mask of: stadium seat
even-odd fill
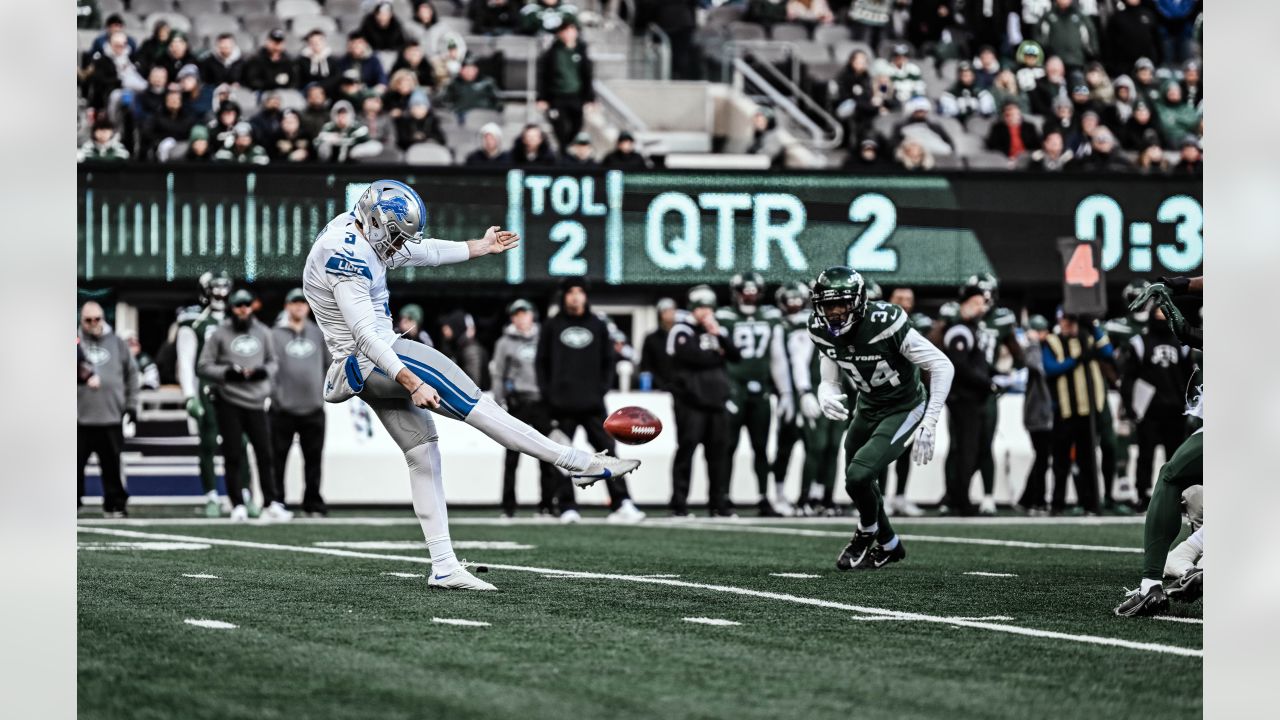
[[[130,11],[135,14],[143,16],[151,15],[157,13],[165,13],[174,11],[174,4],[172,0],[133,0],[130,4]]]
[[[171,29],[180,31],[186,34],[190,34],[192,27],[191,21],[184,15],[174,12],[157,12],[147,15],[144,25],[146,35],[150,36],[154,28],[159,22],[163,21],[168,23]]]
[[[405,159],[408,164],[415,165],[452,165],[453,157],[449,149],[436,143],[417,143],[408,148]]]
[[[837,42],[850,39],[851,35],[848,27],[841,25],[820,25],[815,29],[813,38],[815,42],[834,46]]]
[[[275,12],[279,17],[287,19],[307,15],[319,15],[324,14],[324,10],[316,0],[278,0],[275,8]]]
[[[1008,169],[1009,165],[1009,159],[1003,154],[998,152],[984,151],[968,157],[965,161],[968,168],[973,169],[997,169],[1001,170]]]
[[[721,28],[726,28],[732,24],[741,20],[745,13],[745,4],[725,4],[708,11],[702,29],[709,31]]]
[[[909,41],[899,38],[885,38],[880,41],[877,53],[879,57],[887,58],[891,57],[892,49],[895,45],[902,44],[907,46],[909,50],[909,57],[913,59],[918,59],[918,54],[916,50]]]
[[[842,63],[847,63],[850,56],[855,50],[861,50],[869,55],[869,59],[874,59],[875,56],[868,44],[860,41],[846,40],[839,41],[832,47],[834,59]]]
[[[773,26],[770,34],[772,39],[778,41],[808,41],[810,38],[810,33],[807,26],[799,23],[782,23]]]
[[[228,14],[242,18],[251,15],[262,14],[269,11],[269,3],[258,0],[225,0],[227,8]]]
[[[178,8],[187,15],[192,17],[203,14],[221,14],[224,9],[222,0],[181,0],[178,4]]]
[[[126,10],[123,0],[99,0],[99,10],[101,15],[104,20],[109,15],[116,13],[122,13]]]
[[[450,17],[440,16],[437,23],[452,30],[460,35],[465,36],[471,32],[471,20],[461,17]]]
[[[291,109],[301,111],[306,108],[306,99],[302,92],[298,90],[286,88],[282,89],[276,91],[281,101],[281,105],[282,109]]]
[[[235,32],[240,30],[240,24],[237,18],[225,14],[212,12],[204,12],[192,18],[194,31],[197,35],[215,37],[224,32]]]
[[[952,133],[952,137],[956,145],[955,154],[962,157],[971,157],[985,152],[985,136],[981,136],[971,132]]]
[[[81,29],[77,31],[77,45],[79,53],[85,53],[90,49],[94,41],[101,32],[99,29]]]
[[[492,122],[500,124],[503,122],[503,114],[499,111],[480,109],[473,109],[467,113],[463,125],[464,128],[474,133],[486,124]]]
[[[767,34],[763,26],[751,22],[733,21],[728,24],[729,33],[732,40],[767,40]]]
[[[464,15],[463,11],[453,4],[449,2],[446,2],[435,5],[436,13],[438,17],[463,17]]]
[[[965,161],[957,155],[939,155],[934,157],[935,163],[934,169],[939,170],[962,170],[965,166]]]
[[[830,63],[832,59],[829,47],[812,41],[795,42],[795,53],[798,60],[806,65],[813,65]]]
[[[343,34],[352,32],[358,29],[363,21],[363,14],[358,13],[347,13],[337,16],[336,20]]]
[[[392,3],[393,12],[402,22],[409,21],[412,17],[415,3],[408,0],[388,0]],[[444,0],[444,2],[436,2],[435,5],[449,4],[450,0]]]
[[[361,13],[363,0],[326,0],[324,9],[327,14],[332,15]]]
[[[970,117],[965,128],[969,134],[984,140],[989,133],[992,125],[995,121],[995,117],[986,118],[974,115]]]
[[[253,44],[247,47],[241,44],[241,49],[247,57],[261,42],[267,33],[276,28],[283,28],[285,24],[284,20],[276,15],[266,14],[259,14],[242,17],[242,26],[245,32],[254,38]]]
[[[258,105],[258,93],[243,86],[236,85],[231,90],[231,99],[240,105],[242,117],[246,119],[257,111]]]
[[[337,20],[327,15],[300,15],[293,18],[290,24],[291,32],[295,37],[304,38],[313,30],[318,29],[330,36],[336,35],[338,29]]]

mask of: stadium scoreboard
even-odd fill
[[[756,270],[772,282],[810,278],[825,266],[845,263],[887,284],[952,285],[977,272],[993,272],[1006,283],[1053,283],[1062,277],[1057,241],[1065,235],[1095,245],[1109,278],[1195,273],[1203,261],[1202,188],[1198,178],[992,173],[925,175],[857,175],[830,173],[561,172],[555,167],[472,172],[464,168],[389,168],[311,169],[298,167],[173,169],[81,165],[79,175],[78,273],[80,281],[167,280],[194,278],[206,270],[221,269],[252,281],[287,281],[297,278],[312,241],[328,220],[350,208],[369,182],[384,175],[404,179],[421,194],[427,209],[427,236],[456,240],[478,237],[491,224],[509,228],[524,237],[519,249],[498,260],[432,269],[406,269],[402,279],[518,285],[580,274],[611,285],[721,283],[739,271]]]

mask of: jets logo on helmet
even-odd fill
[[[425,223],[425,207],[419,195],[405,184],[394,180],[380,180],[371,184],[357,201],[353,211],[367,239],[379,257],[390,267],[396,267],[408,259],[409,255],[405,248],[407,244],[421,242]]]
[[[830,332],[836,335],[841,335],[849,331],[864,315],[868,303],[866,281],[858,272],[847,266],[835,266],[825,270],[815,279],[811,296],[815,314],[825,323]]]

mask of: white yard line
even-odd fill
[[[422,574],[411,573],[401,572],[385,572],[381,574],[385,576],[390,576],[402,578],[421,578],[425,576]]]
[[[441,618],[433,617],[432,622],[440,624],[445,624],[458,626],[477,627],[486,627],[491,625],[487,622],[462,619]]]
[[[715,626],[738,626],[742,623],[725,619],[701,617],[684,617],[683,621],[691,623]]]
[[[786,573],[770,573],[770,576],[775,577],[799,579],[809,579],[820,578],[821,576],[816,574],[784,572]]]
[[[560,569],[486,563],[492,569],[548,575],[571,576],[658,585],[716,592],[878,616],[944,624],[1029,637],[1199,658],[1204,657],[1201,649],[1132,641],[1124,639],[1049,631],[984,621],[962,620],[955,618],[856,605],[815,598],[729,586],[697,583],[675,579],[564,570]],[[392,555],[325,548],[286,545],[216,538],[205,538],[104,528],[82,528],[78,532],[160,540],[187,541],[197,540],[216,545],[256,549],[424,564],[430,565],[429,557]]]
[[[978,571],[969,571],[962,574],[966,575],[988,577],[997,577],[1004,578],[1017,577],[1017,574],[1007,573],[1002,573]]]
[[[1154,619],[1163,621],[1181,623],[1202,625],[1204,624],[1204,620],[1200,618],[1178,617],[1174,616],[1154,616]]]
[[[183,576],[184,577],[196,579],[222,579],[218,576],[209,574],[188,574],[184,573]]]
[[[980,517],[959,519],[942,517],[894,518],[894,526],[933,525],[982,526],[1086,526],[1137,525],[1143,522],[1142,516],[1118,517],[1064,517],[1042,518],[1016,517]],[[760,525],[809,527],[820,526],[852,527],[853,518],[739,518],[735,519],[703,518],[682,519],[651,517],[641,523],[624,525],[623,527],[669,526],[680,527],[691,522],[701,524],[720,524],[730,526],[751,526]],[[347,525],[368,526],[417,526],[418,522],[409,509],[403,516],[376,517],[362,516],[319,518],[295,518],[290,524],[341,526]],[[143,527],[161,525],[228,525],[228,519],[188,518],[134,518],[110,520],[99,518],[78,519],[80,525],[97,526]],[[513,519],[456,517],[450,519],[451,526],[541,526],[556,525],[556,521],[535,517],[522,517]],[[583,517],[578,524],[618,526],[618,523],[609,523],[602,517]]]
[[[204,619],[187,619],[183,621],[187,624],[208,629],[237,629],[237,625],[223,621]]]

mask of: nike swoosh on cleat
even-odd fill
[[[448,578],[450,576],[447,574],[445,575],[436,575],[435,578],[437,580],[443,580]]]

